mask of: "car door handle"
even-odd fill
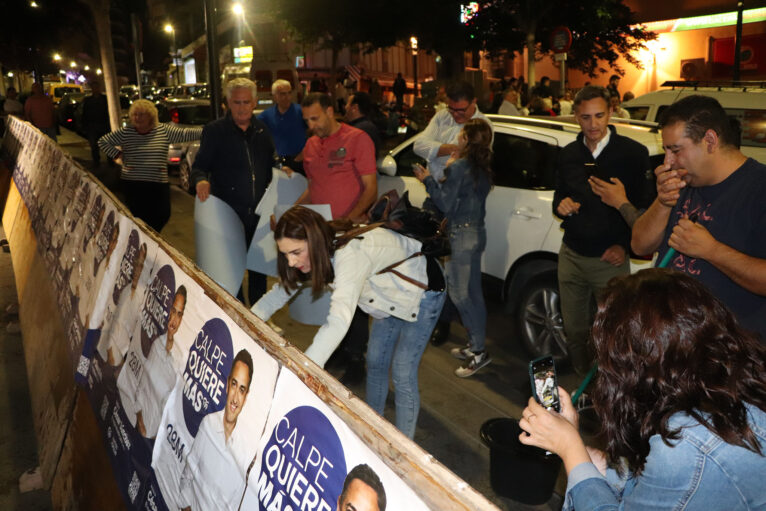
[[[542,213],[537,213],[529,208],[523,207],[515,210],[513,212],[514,215],[521,216],[532,219],[542,219]]]

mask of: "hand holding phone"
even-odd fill
[[[561,405],[559,395],[557,378],[554,361],[552,356],[545,356],[534,360],[529,363],[529,370],[533,396],[540,405],[549,410],[561,411]]]

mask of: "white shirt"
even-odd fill
[[[594,159],[596,159],[607,145],[610,139],[611,135],[611,129],[607,128],[606,134],[597,144],[596,149],[592,153]],[[589,150],[586,139],[583,137],[583,142]]]
[[[227,442],[223,422],[225,410],[206,415],[202,420],[197,435],[187,458],[181,481],[182,491],[187,495],[193,511],[226,510],[237,510],[245,488],[245,472],[250,460],[246,460],[246,443],[243,438],[245,426],[241,424],[235,426]],[[237,457],[242,458],[238,462]]]
[[[136,403],[137,411],[141,411],[147,438],[154,438],[157,433],[166,401],[175,384],[177,375],[181,371],[176,369],[173,354],[166,349],[167,339],[167,334],[163,334],[153,342],[149,355],[144,364],[144,370],[142,378],[138,383],[136,394]],[[178,344],[174,343],[173,348]]]
[[[504,100],[501,105],[497,113],[501,115],[506,115],[517,116],[521,115],[519,111],[516,106],[512,103],[506,100]]]
[[[429,171],[438,182],[443,179],[445,167],[450,155],[437,156],[440,146],[444,144],[457,144],[459,134],[463,125],[456,123],[448,109],[436,113],[424,131],[416,140],[414,144],[414,152],[419,156],[427,160]],[[492,125],[477,106],[471,119],[480,118]]]
[[[419,251],[421,246],[419,241],[399,234],[385,228],[377,228],[363,234],[361,240],[355,239],[334,253],[333,267],[335,275],[329,314],[324,325],[320,328],[306,352],[307,356],[322,367],[341,341],[348,329],[357,306],[375,318],[382,318],[390,315],[406,321],[416,322],[423,290],[390,272],[375,275],[381,270]],[[295,292],[289,293],[278,283],[251,308],[252,312],[265,321],[286,304]],[[397,267],[399,272],[423,284],[428,283],[425,257],[413,257]]]

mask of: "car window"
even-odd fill
[[[632,120],[646,120],[649,110],[649,106],[625,106],[624,108],[628,111]]]
[[[203,125],[207,123],[211,120],[211,111],[209,106],[205,105],[195,105],[191,106],[173,109],[178,112],[178,123],[182,124],[199,125]],[[174,115],[171,110],[171,116]]]
[[[755,147],[766,147],[766,110],[748,109],[736,109],[726,108],[726,112],[730,117],[739,121],[741,130],[741,145]]]
[[[410,143],[407,148],[398,153],[395,159],[397,163],[397,176],[415,177],[411,167],[416,163],[426,166],[426,160],[414,153],[414,145]]]
[[[555,165],[559,149],[557,146],[540,141],[502,133],[496,133],[493,148],[493,177],[495,185],[500,186],[527,189],[553,189],[555,185]]]

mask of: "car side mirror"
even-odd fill
[[[388,153],[382,160],[379,166],[379,173],[390,176],[395,176],[397,169],[397,164],[395,159]]]

